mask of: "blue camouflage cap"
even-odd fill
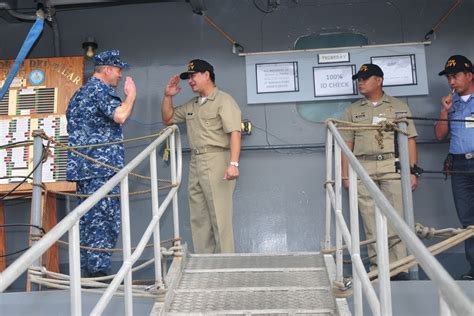
[[[96,66],[103,65],[116,66],[114,67],[124,68],[129,67],[129,64],[121,60],[119,50],[108,50],[110,51],[105,51],[97,54],[93,57],[93,61]]]

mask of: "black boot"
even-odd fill
[[[397,274],[393,276],[392,276],[390,280],[393,281],[406,281],[410,280],[410,277],[408,273],[404,272],[401,272]]]

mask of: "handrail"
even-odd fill
[[[172,181],[175,186],[169,191],[165,199],[158,208],[157,200],[152,203],[156,208],[153,212],[153,217],[137,247],[133,254],[129,254],[119,271],[97,304],[93,312],[100,314],[124,278],[130,274],[130,269],[138,259],[145,248],[147,242],[153,233],[159,232],[156,228],[159,224],[159,219],[177,193],[182,177],[182,150],[178,127],[174,125],[169,127],[156,139],[114,176],[93,194],[85,200],[56,225],[30,248],[11,264],[0,275],[0,292],[4,291],[38,258],[68,231],[70,237],[74,236],[75,241],[70,249],[70,258],[78,259],[78,237],[77,230],[79,219],[101,199],[109,193],[119,183],[126,192],[121,191],[122,213],[128,210],[128,174],[149,156],[151,164],[152,197],[157,199],[158,186],[152,182],[157,181],[156,168],[156,148],[169,137],[171,137],[172,167],[176,168],[172,173]],[[78,285],[80,278],[71,273],[71,297],[72,304],[80,304]],[[131,291],[126,299],[126,315],[130,315],[133,311],[127,302],[131,296]],[[80,314],[80,308],[71,308],[71,314]],[[79,269],[72,264],[74,274],[80,273]],[[160,279],[157,285],[161,285],[161,270],[156,272]],[[124,252],[130,252],[130,247],[124,246]],[[129,235],[130,231],[126,232],[122,230],[123,235]],[[160,249],[154,254],[160,256]],[[125,280],[125,286],[127,289],[127,283],[132,283]],[[155,243],[160,237],[155,236]],[[177,209],[172,212],[177,215]],[[177,217],[173,220],[178,221]],[[159,243],[156,247],[160,248]],[[75,251],[76,256],[72,255]]]
[[[469,315],[474,309],[474,305],[443,267],[429,251],[416,235],[398,214],[394,208],[382,193],[374,182],[348,147],[332,121],[327,121],[327,130],[333,136],[327,139],[335,139],[336,155],[338,151],[343,153],[348,160],[350,171],[356,171],[352,177],[350,173],[350,178],[355,178],[354,175],[357,174],[361,182],[365,185],[375,202],[378,210],[387,218],[391,225],[423,268],[426,273],[438,288],[442,299],[457,315]],[[385,310],[382,305],[380,310],[372,310],[373,314],[378,314]],[[332,144],[327,144],[327,150],[332,150]],[[353,188],[356,184],[355,181],[350,179]],[[337,194],[337,187],[338,179],[336,178],[336,196]],[[341,167],[336,165],[336,176],[337,178],[337,169]],[[358,278],[367,276],[357,275]],[[387,314],[392,314],[390,309]],[[385,245],[387,239],[385,233]],[[361,272],[357,268],[356,273]],[[388,264],[387,267],[378,267],[388,269]],[[338,214],[340,210],[335,210]],[[380,282],[382,287],[384,282]]]

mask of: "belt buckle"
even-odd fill
[[[469,160],[473,158],[474,157],[473,153],[466,153],[465,156],[466,159]]]
[[[383,155],[377,155],[376,158],[376,160],[381,161],[383,160]]]

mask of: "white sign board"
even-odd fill
[[[352,79],[352,77],[355,72],[355,65],[342,65],[340,66],[313,67],[314,91],[315,97],[330,96],[357,95],[355,83]]]
[[[284,62],[282,63],[270,63],[256,64],[257,94],[267,93],[288,92],[295,92],[299,90],[298,83],[298,62]]]
[[[307,102],[331,100],[354,100],[361,97],[357,92],[357,82],[351,80],[351,71],[355,73],[362,64],[370,63],[373,57],[375,62],[381,61],[385,75],[385,84],[391,84],[384,87],[384,91],[390,96],[410,96],[425,95],[429,94],[424,43],[395,43],[397,44],[382,45],[298,50],[271,52],[262,52],[239,54],[245,57],[247,100],[248,104],[256,104],[298,102]],[[348,58],[350,56],[350,61],[342,62]],[[336,75],[335,79],[329,75]],[[328,86],[321,86],[324,82]],[[338,78],[340,74],[343,78]]]
[[[344,52],[342,53],[326,53],[318,54],[318,64],[331,63],[350,62],[350,59],[349,52]]]
[[[371,62],[378,65],[384,73],[384,81],[383,85],[386,86],[414,85],[418,83],[417,82],[415,67],[415,55],[399,55],[397,56],[387,56],[371,57]]]

